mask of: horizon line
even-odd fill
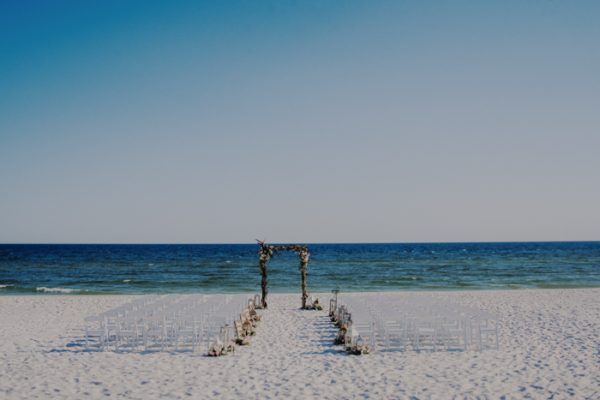
[[[595,239],[593,240],[541,240],[491,241],[397,241],[351,242],[315,242],[297,241],[289,242],[267,241],[267,243],[274,244],[297,243],[318,245],[323,244],[341,245],[366,244],[464,244],[500,244],[523,243],[595,243],[600,242],[600,240]],[[254,242],[0,242],[0,246],[9,245],[242,245],[257,244]]]

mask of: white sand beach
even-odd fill
[[[83,319],[131,300],[133,296],[80,296],[58,295],[32,296],[0,296],[0,399],[81,399],[85,398],[178,399],[190,398],[299,399],[313,398],[324,399],[368,398],[377,399],[415,398],[422,399],[482,398],[499,399],[600,399],[600,289],[572,289],[568,290],[536,290],[394,293],[388,296],[430,296],[480,308],[497,314],[500,324],[499,350],[455,352],[413,352],[377,353],[360,356],[348,355],[332,344],[335,331],[325,312],[298,310],[300,294],[272,294],[269,298],[269,310],[263,312],[263,319],[250,346],[237,348],[236,353],[213,359],[200,354],[85,352],[70,343],[82,336]]]

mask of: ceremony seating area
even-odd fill
[[[498,349],[498,322],[494,315],[478,309],[436,300],[425,296],[418,296],[402,298],[379,294],[368,294],[336,296],[330,300],[330,316],[340,329],[336,340],[338,344],[344,344],[348,351],[362,354],[374,351],[454,351]]]
[[[249,294],[221,295],[170,295],[143,296],[126,304],[98,315],[86,318],[85,337],[85,348],[89,350],[133,352],[169,351],[173,352],[207,350],[215,342],[227,344],[240,338],[241,332],[234,332],[234,322],[239,318],[241,324],[245,315],[249,315],[250,308],[254,311],[258,296],[249,298]],[[225,350],[221,349],[218,355],[222,355]]]

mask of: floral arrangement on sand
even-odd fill
[[[317,298],[313,301],[312,302],[312,298],[307,299],[309,300],[308,303],[305,308],[307,310],[323,310],[323,308],[319,301],[319,299]]]
[[[261,320],[261,317],[256,310],[256,308],[253,303],[250,307],[249,305],[248,311],[249,319],[254,322],[255,327],[257,325],[255,324]]]
[[[347,325],[343,324],[345,325],[340,326],[338,331],[334,340],[334,344],[337,345],[344,344],[345,342],[346,334],[348,329]]]
[[[208,355],[211,356],[220,356],[225,354],[224,351],[224,345],[222,341],[218,338],[209,346]]]
[[[345,343],[345,348],[348,353],[356,355],[369,354],[371,350],[369,344],[365,343],[363,339],[355,328],[351,326],[346,334]]]
[[[364,343],[357,343],[346,349],[350,354],[357,355],[370,354],[371,350],[369,345]]]
[[[340,327],[345,324],[350,320],[350,315],[347,311],[346,307],[343,305],[334,310],[330,315],[330,318],[332,322],[333,322],[335,326]]]
[[[229,336],[229,326],[225,324],[221,329],[219,334],[215,341],[209,346],[208,355],[216,357],[235,352],[235,344],[233,340]]]
[[[242,327],[242,323],[239,321],[234,321],[234,326],[236,334],[236,344],[244,346],[245,345],[249,345],[250,343],[249,339],[246,335]]]

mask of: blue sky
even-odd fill
[[[248,242],[257,237],[272,241],[333,242],[398,241],[600,240],[600,24],[599,1],[294,1],[165,2],[3,1],[0,11],[0,242]]]

